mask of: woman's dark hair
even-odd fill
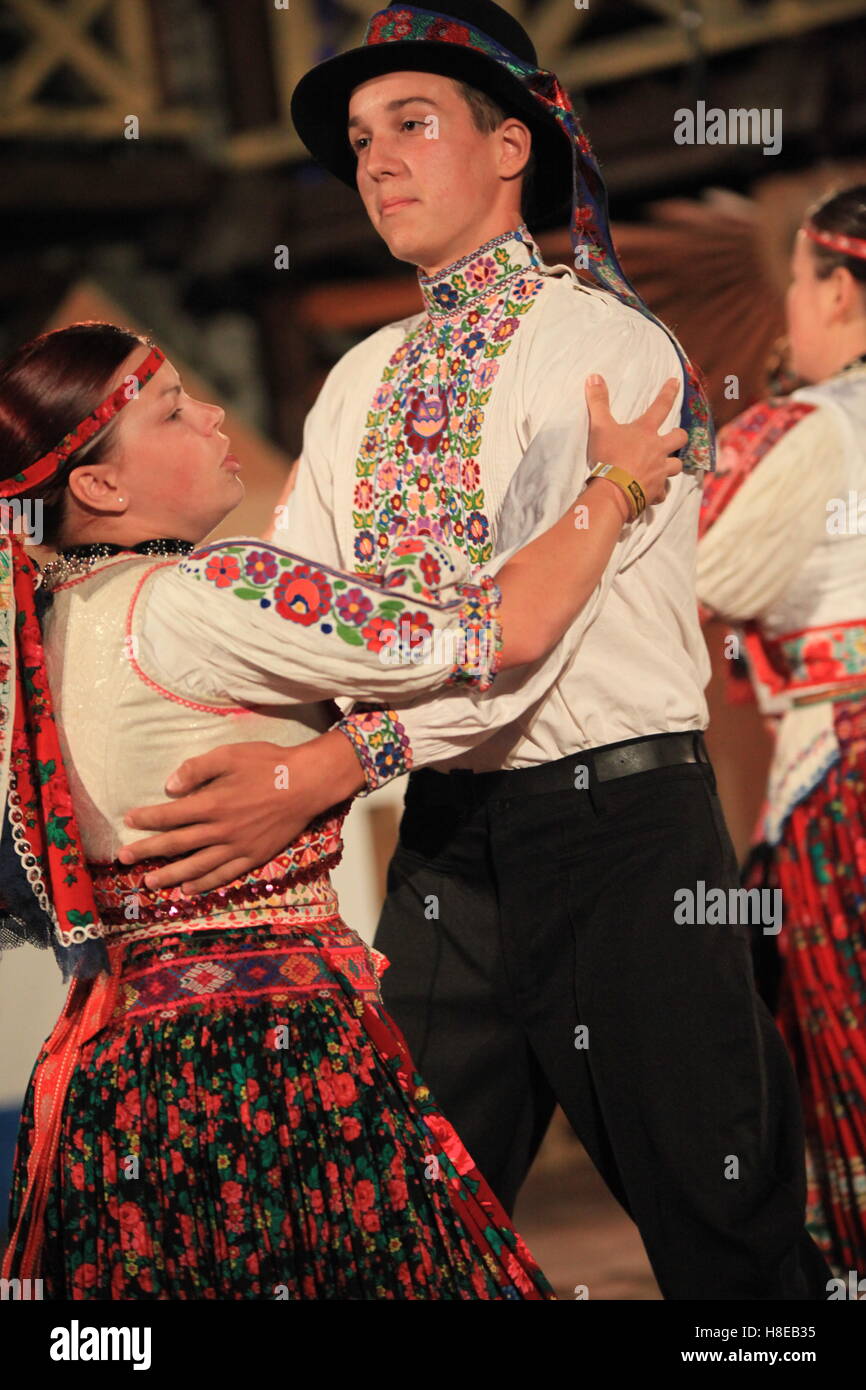
[[[866,241],[866,185],[862,184],[826,195],[810,209],[807,218],[818,230],[836,233]],[[810,246],[816,265],[816,274],[819,279],[826,279],[837,267],[843,267],[849,271],[853,278],[866,288],[866,259],[837,252],[810,240]]]
[[[136,347],[146,345],[139,335],[111,323],[85,322],[50,332],[33,339],[0,362],[0,478],[9,479],[53,448],[106,397],[119,367]],[[94,464],[108,455],[117,426],[116,419],[74,452],[50,479],[28,491],[26,496],[42,500],[42,537],[44,544],[57,547],[61,537],[65,516],[68,476],[86,458]]]

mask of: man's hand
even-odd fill
[[[128,826],[162,832],[123,847],[117,858],[129,865],[147,858],[185,856],[144,876],[149,888],[181,887],[188,894],[216,889],[281,853],[317,815],[363,788],[364,775],[350,740],[338,730],[332,730],[292,749],[264,741],[224,745],[182,763],[167,780],[165,791],[179,799],[157,806],[133,808],[123,819]]]

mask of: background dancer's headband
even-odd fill
[[[9,479],[0,480],[0,497],[17,495],[48,480],[66,459],[105,427],[121,409],[138,396],[140,388],[150,380],[165,359],[164,354],[154,346],[142,363],[126,375],[124,382],[111,393],[52,449],[29,465],[20,473]]]
[[[824,230],[817,227],[810,221],[803,225],[803,232],[814,242],[828,249],[844,255],[866,260],[866,239],[853,237],[840,233]]]
[[[72,975],[90,977],[109,967],[94,895],[59,742],[46,670],[37,602],[37,572],[20,535],[7,528],[13,503],[0,506],[0,564],[0,806],[3,812],[0,845],[0,949],[23,942],[53,948],[65,980]],[[154,374],[164,360],[164,354],[154,347],[138,368],[50,451],[11,479],[0,482],[0,497],[11,498],[46,481],[74,451],[104,428]]]
[[[600,285],[660,327],[672,341],[682,364],[685,386],[680,424],[690,436],[682,466],[691,472],[714,468],[714,434],[708,404],[697,373],[672,333],[652,313],[634,289],[620,265],[611,238],[606,188],[589,142],[568,97],[555,75],[528,59],[536,53],[521,26],[489,0],[462,0],[451,15],[410,5],[392,5],[371,17],[362,46],[319,65],[300,80],[292,99],[292,116],[299,134],[316,159],[354,189],[356,161],[345,129],[351,89],[374,75],[405,69],[436,72],[474,85],[526,118],[539,159],[535,182],[545,181],[554,189],[548,203],[559,207],[563,187],[570,181],[571,197],[570,235],[576,262]],[[465,17],[489,17],[488,23],[525,49],[526,59]],[[565,161],[569,154],[561,140],[563,133],[570,145],[570,173]]]

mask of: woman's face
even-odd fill
[[[197,541],[210,532],[244,497],[244,486],[237,474],[241,466],[229,451],[229,439],[221,430],[225,413],[220,407],[193,399],[184,390],[176,368],[167,358],[134,399],[120,411],[114,446],[108,456],[83,483],[99,489],[99,495],[81,496],[81,484],[75,490],[79,501],[95,503],[98,510],[110,514],[127,529],[139,531],[145,536],[169,536]],[[120,386],[151,351],[144,344],[128,356],[112,385]],[[86,461],[76,473],[87,474]]]
[[[791,260],[791,280],[786,297],[786,314],[792,367],[796,375],[808,382],[818,382],[834,370],[836,347],[835,331],[839,328],[837,286],[832,276],[822,280],[816,274],[816,264],[809,240],[801,229],[797,236]]]

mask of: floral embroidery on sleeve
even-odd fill
[[[497,616],[500,591],[489,576],[476,583],[454,584],[461,572],[446,549],[427,537],[399,541],[387,554],[382,578],[358,580],[265,543],[227,542],[201,546],[179,563],[178,570],[223,592],[334,641],[382,655],[384,649],[391,665],[422,664],[431,651],[434,662],[450,661],[452,668],[447,682],[467,682],[482,690],[489,688],[498,668],[502,636]],[[456,597],[442,603],[436,591],[450,586]]]
[[[464,683],[484,692],[492,685],[501,663],[502,635],[499,613],[502,592],[490,576],[484,576],[475,582],[454,583],[466,569],[457,570],[452,552],[427,537],[401,539],[388,551],[382,586],[387,589],[399,586],[429,601],[436,601],[436,591],[451,583],[459,600],[453,668],[447,684]],[[421,620],[408,628],[401,622],[400,642],[404,645],[403,658],[412,661],[412,648],[435,639],[431,625],[423,621],[424,614],[416,614],[414,619]]]
[[[467,683],[485,691],[492,684],[501,662],[502,636],[498,615],[501,593],[491,576],[484,576],[479,583],[459,583],[455,587],[460,599],[460,625],[465,639],[448,683]],[[413,761],[408,735],[395,710],[365,704],[359,706],[336,725],[351,741],[364,773],[366,787],[358,795],[365,796],[390,780],[411,770]],[[434,542],[407,539],[397,543],[388,554],[382,585],[391,589],[398,581],[422,596],[443,582],[443,567],[449,578],[454,578],[454,564],[450,554]]]

